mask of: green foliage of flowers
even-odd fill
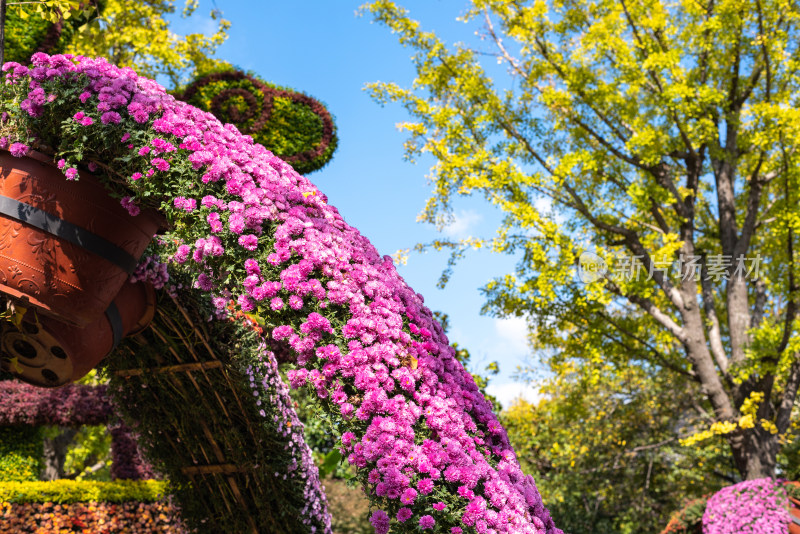
[[[118,503],[131,501],[146,502],[154,502],[164,499],[171,490],[168,482],[156,480],[135,481],[125,480],[108,482],[104,481],[77,481],[65,480],[47,481],[23,482],[0,481],[0,502],[23,503],[43,503],[50,502],[62,504],[93,501]]]
[[[43,456],[43,436],[42,429],[38,427],[22,426],[13,426],[9,427],[0,427],[0,481],[14,481],[18,482],[38,480],[42,468]]]

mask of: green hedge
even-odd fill
[[[156,480],[135,481],[125,480],[108,482],[92,481],[57,480],[53,481],[18,482],[0,481],[0,502],[21,503],[42,503],[49,502],[63,504],[94,501],[117,503],[134,501],[139,502],[154,502],[162,500],[169,494],[170,488],[168,482]]]
[[[21,482],[38,480],[42,468],[43,448],[43,431],[42,427],[22,426],[12,426],[8,427],[0,427],[0,480]]]

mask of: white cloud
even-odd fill
[[[522,398],[531,403],[536,403],[543,397],[536,387],[532,385],[518,382],[507,382],[509,383],[499,384],[490,383],[486,390],[487,393],[496,397],[503,407],[505,409],[509,408],[513,401],[519,398]]]
[[[522,356],[527,355],[530,351],[528,343],[528,327],[525,318],[521,317],[509,317],[511,318],[494,319],[494,325],[496,334],[499,338],[502,345],[502,349],[509,352],[514,356]]]
[[[453,222],[443,228],[442,232],[446,235],[452,238],[462,238],[467,237],[478,224],[483,220],[483,216],[479,213],[471,210],[462,210],[457,213],[455,213]]]
[[[548,213],[552,208],[552,200],[550,197],[542,196],[534,200],[534,205],[536,209],[539,213]]]

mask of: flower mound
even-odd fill
[[[100,166],[119,183],[115,191],[129,209],[154,202],[167,217],[173,230],[159,240],[158,252],[176,268],[194,275],[195,286],[209,293],[221,316],[232,299],[245,312],[257,312],[265,321],[266,342],[277,352],[291,348],[297,366],[287,374],[292,387],[311,387],[329,414],[347,460],[358,469],[358,477],[377,509],[371,519],[377,533],[396,532],[559,533],[542,501],[532,477],[523,475],[505,432],[470,375],[455,358],[454,350],[421,298],[405,284],[388,256],[381,257],[365,237],[348,225],[311,182],[231,125],[222,125],[213,116],[174,99],[152,81],[98,59],[35,54],[32,68],[8,63],[4,103],[18,96],[21,110],[7,107],[15,132],[31,131],[29,139],[10,136],[2,142],[29,144],[33,138],[51,146],[65,162],[64,173],[88,160]],[[116,112],[112,120],[102,120],[109,111]]]
[[[723,488],[709,499],[702,521],[704,534],[785,534],[788,530],[790,519],[788,508],[788,499],[781,481],[775,481],[770,478],[751,480]]]

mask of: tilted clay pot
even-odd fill
[[[0,291],[38,310],[40,314],[83,328],[100,319],[132,271],[163,220],[155,211],[144,211],[133,218],[106,190],[95,176],[82,172],[78,180],[69,181],[48,156],[33,151],[28,157],[16,158],[6,151],[0,151]]]
[[[61,386],[77,380],[84,376],[112,351],[123,337],[137,333],[144,329],[154,316],[156,298],[154,288],[150,284],[126,282],[102,317],[84,328],[79,328],[46,316],[37,316],[32,310],[27,312],[19,329],[9,322],[4,322],[0,347],[3,368],[15,375],[21,380],[37,386],[50,387]]]
[[[789,534],[800,534],[800,500],[790,497],[789,510],[790,515]],[[786,481],[786,485],[800,486],[800,482],[796,481]]]

